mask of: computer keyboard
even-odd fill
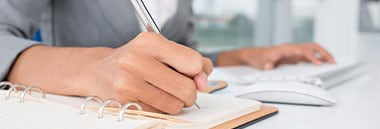
[[[342,60],[334,64],[324,64],[320,66],[316,66],[309,63],[303,63],[288,65],[282,65],[276,69],[265,71],[259,71],[244,75],[233,78],[231,80],[232,83],[241,84],[248,84],[260,82],[265,81],[297,81],[315,86],[326,88],[329,88],[343,82],[348,80],[365,72],[365,67],[363,67],[364,62],[363,64],[355,60]]]

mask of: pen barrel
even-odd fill
[[[156,23],[151,14],[142,0],[130,0],[134,10],[142,25],[145,27],[146,31],[151,32],[155,32],[159,34],[161,34],[161,32],[159,28]]]

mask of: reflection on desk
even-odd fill
[[[263,71],[254,68],[249,66],[244,66],[222,67],[215,68],[213,74],[209,77],[212,79],[228,81],[229,86],[225,89],[216,92],[213,94],[230,95],[245,98],[259,100],[263,102],[271,102],[292,104],[311,105],[316,105],[331,106],[338,102],[332,94],[327,89],[361,75],[366,72],[365,64],[354,60],[344,60],[340,59],[336,64],[329,64],[327,63],[320,66],[316,66],[310,63],[301,63],[290,65],[282,65],[276,69]]]
[[[280,113],[272,118],[258,123],[247,128],[250,129],[289,129],[380,129],[380,124],[378,121],[380,118],[380,101],[377,99],[380,98],[380,83],[370,83],[371,75],[367,74],[345,83],[340,86],[329,89],[331,93],[337,97],[339,102],[337,105],[330,107],[296,106],[298,105],[269,104],[278,107],[280,111]]]

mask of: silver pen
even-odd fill
[[[154,32],[160,34],[161,34],[161,32],[159,28],[147,8],[143,1],[144,0],[130,0],[132,4],[134,10],[138,18],[141,22],[148,32]],[[199,109],[200,109],[200,106],[196,103],[194,103],[195,106]]]

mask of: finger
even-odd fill
[[[178,71],[188,76],[193,77],[197,74],[201,72],[203,69],[203,58],[199,53],[192,49],[174,42],[168,40],[162,36],[158,34],[150,33],[142,33],[137,36],[136,41],[140,45],[143,50],[140,51],[146,52],[149,55],[162,62],[172,67]]]
[[[320,65],[323,63],[315,56],[314,51],[306,50],[305,52],[304,50],[304,55],[303,56],[306,60],[311,62],[316,65]]]
[[[263,66],[264,70],[270,70],[274,68],[275,66],[276,65],[272,62],[268,62],[270,63],[267,63]]]
[[[119,81],[115,83],[115,87],[116,87],[115,91],[116,97],[117,98],[123,103],[129,102],[130,101],[124,99],[126,95],[132,95],[136,98],[135,99],[140,101],[150,106],[147,108],[150,109],[149,107],[153,107],[153,108],[166,113],[175,114],[180,113],[184,105],[182,101],[170,94],[146,82],[141,78],[138,77],[134,75],[132,75],[125,71],[121,71],[124,78],[128,78],[128,80],[124,79],[117,79],[121,81]]]
[[[213,65],[212,61],[208,58],[203,58],[204,63],[203,64],[203,71],[208,75],[210,75],[211,74],[213,69]]]
[[[304,61],[304,59],[298,56],[292,56],[294,57],[285,58],[281,59],[277,64],[277,65],[282,64],[295,64],[301,61]]]
[[[208,84],[208,75],[204,72],[201,73],[194,77],[194,80],[196,84],[197,89],[201,91],[205,90],[207,88]]]
[[[261,69],[263,69],[261,62],[253,59],[251,57],[247,58],[249,57],[245,58],[242,58],[242,61],[243,59],[245,63],[251,66]]]
[[[179,73],[158,61],[146,56],[140,56],[136,57],[136,56],[131,57],[127,55],[123,58],[121,62],[121,66],[125,69],[131,71],[140,76],[144,80],[150,83],[156,87],[172,95],[180,100],[185,103],[186,108],[194,104],[196,97],[196,85],[192,78],[190,78]],[[133,60],[134,66],[140,66],[138,67],[133,67],[129,66],[131,63]]]
[[[212,63],[207,62],[205,62],[204,58],[201,54],[197,52],[190,48],[184,46],[180,44],[173,42],[169,42],[171,43],[166,46],[160,46],[162,47],[166,47],[168,53],[156,53],[157,57],[156,58],[165,63],[171,66],[179,72],[191,77],[193,77],[198,74],[203,70],[208,73],[211,73],[212,65]],[[208,63],[206,68],[204,63],[206,63]],[[169,50],[173,50],[170,53]]]
[[[193,79],[196,84],[197,90],[198,90],[202,91],[206,89],[208,85],[208,75],[210,75],[212,71],[213,67],[211,60],[207,58],[204,58],[204,63],[203,72],[200,73],[195,76],[194,79]]]
[[[284,50],[278,49],[275,50],[277,51],[272,51],[266,60],[264,65],[263,66],[264,70],[268,70],[273,69],[276,65],[277,64],[278,64],[280,60],[284,58],[285,55],[286,57],[286,54],[283,54],[287,52],[285,51],[284,53]]]
[[[325,49],[320,46],[321,45],[316,44],[316,51],[317,51],[322,55],[322,59],[330,63],[335,63],[335,61],[332,55]]]
[[[272,65],[267,66],[269,68],[270,68],[269,66],[272,68],[279,66],[277,65],[286,64],[292,64],[296,63],[300,61],[300,57],[302,54],[302,53],[298,46],[296,46],[292,44],[285,44],[283,45],[282,45],[278,48],[277,49],[278,52],[281,56],[280,57],[276,59],[272,59]]]
[[[246,59],[245,62],[249,65],[260,69],[264,69],[263,65],[264,67],[264,61],[260,61],[262,62],[249,59]]]
[[[167,93],[161,90],[160,89],[146,83],[146,85],[140,85],[140,87],[141,89],[145,89],[140,91],[141,96],[140,94],[138,97],[141,101],[163,112],[169,113],[172,114],[177,114],[181,112],[183,107],[184,107],[184,103],[180,100],[170,94]],[[149,109],[153,110],[152,108]],[[141,87],[145,87],[143,88],[141,88]]]
[[[265,65],[268,64],[273,64],[273,61],[271,60],[275,60],[276,57],[273,57],[278,55],[272,53],[272,52],[261,52],[263,53],[259,53],[259,55],[246,55],[242,57],[243,62],[247,63],[249,65],[263,70],[265,69]],[[265,51],[268,51],[268,49],[264,48],[260,48],[264,51],[264,49],[266,49]]]
[[[268,70],[273,69],[276,61],[275,60],[277,59],[269,59],[269,57],[261,61],[253,60],[248,59],[246,62],[251,66],[264,70]]]

